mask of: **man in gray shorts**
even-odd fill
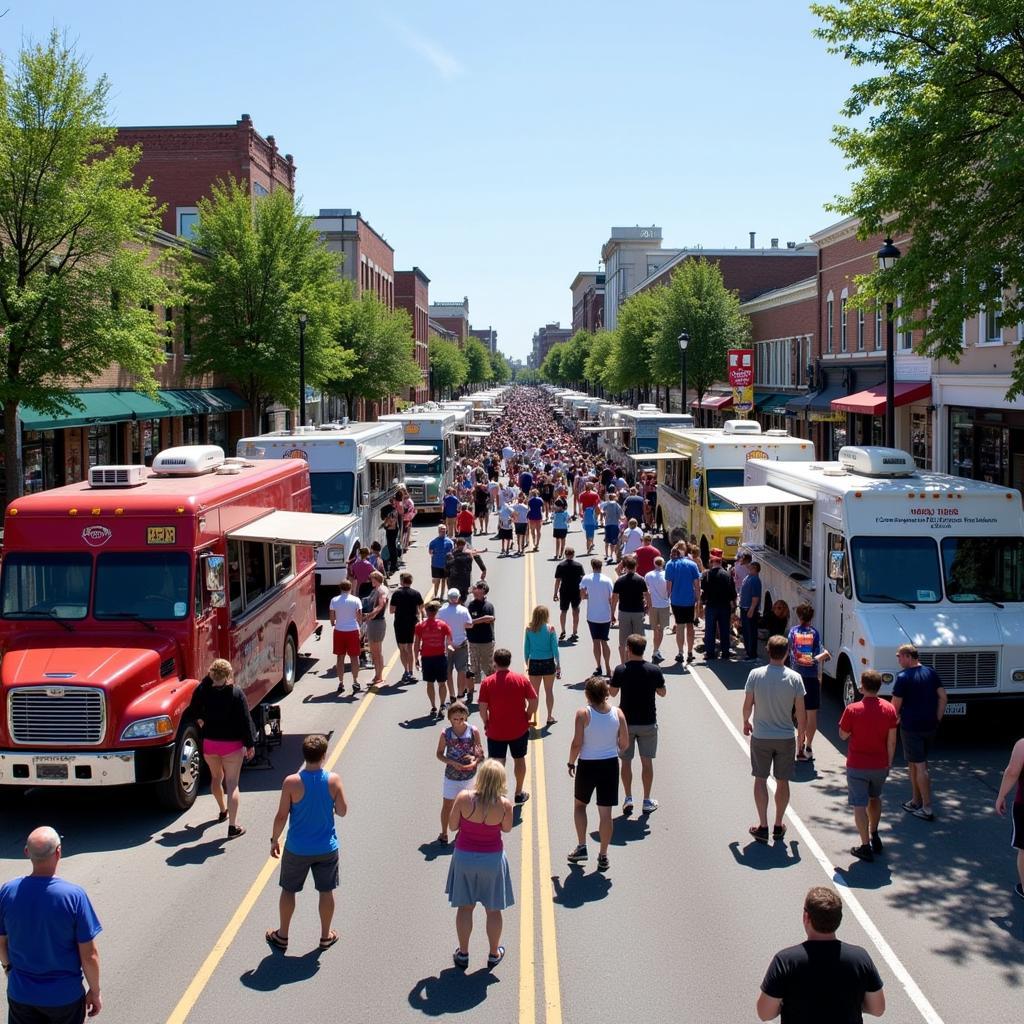
[[[747,830],[757,842],[768,843],[769,831],[767,820],[768,796],[767,778],[772,773],[776,781],[775,819],[771,837],[776,840],[784,839],[786,829],[783,819],[790,797],[790,780],[794,769],[796,738],[793,725],[794,710],[801,733],[807,720],[804,701],[805,687],[799,674],[783,665],[788,651],[788,639],[781,636],[771,636],[768,641],[769,665],[751,670],[746,681],[743,711],[743,734],[750,737],[750,757],[754,782],[754,799],[759,821]]]
[[[642,770],[643,802],[642,809],[645,814],[657,809],[659,802],[651,797],[654,773],[653,762],[656,755],[658,736],[656,697],[664,697],[666,693],[665,680],[661,669],[643,660],[647,641],[642,634],[630,634],[625,640],[626,656],[625,662],[614,670],[610,682],[610,696],[620,695],[620,707],[626,720],[630,745],[620,754],[620,767],[624,793],[623,814],[630,814],[633,809],[632,784],[633,778],[632,765],[635,749],[639,747]]]
[[[643,635],[645,628],[644,620],[648,597],[646,581],[636,571],[636,558],[632,555],[627,555],[622,560],[622,572],[614,584],[611,605],[612,620],[614,621],[618,611],[619,629],[619,646],[620,664],[626,661],[626,638],[631,635]]]
[[[279,914],[280,926],[266,932],[265,939],[274,947],[282,951],[287,950],[290,922],[295,909],[295,895],[303,888],[307,875],[312,871],[314,884],[319,896],[319,913],[321,925],[319,948],[324,951],[338,941],[338,933],[331,928],[335,907],[334,891],[339,885],[338,844],[334,815],[342,817],[348,812],[341,780],[336,773],[326,771],[323,766],[328,744],[323,735],[309,735],[303,741],[304,766],[299,772],[288,776],[283,783],[279,807],[273,823],[271,841],[271,857],[281,858]],[[279,838],[287,825],[288,831],[283,856]],[[300,804],[302,813],[295,813]]]

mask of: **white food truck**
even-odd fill
[[[419,510],[430,513],[440,512],[445,490],[452,483],[457,439],[454,434],[463,418],[454,410],[428,410],[413,409],[379,417],[380,422],[399,423],[403,426],[405,446],[416,459],[399,467],[402,484]],[[433,461],[425,462],[422,455],[433,454]]]
[[[1024,697],[1024,520],[1020,491],[991,484],[917,469],[911,455],[893,448],[843,447],[836,462],[747,461],[744,486],[713,488],[719,496],[743,508],[743,541],[761,564],[764,608],[780,597],[793,609],[805,600],[815,608],[815,623],[833,659],[824,668],[840,682],[844,704],[857,699],[861,671],[870,667],[882,672],[884,693],[889,693],[898,669],[897,646],[908,642],[917,645],[922,662],[935,668],[950,696],[947,715],[966,715],[969,699]]]
[[[237,455],[247,459],[301,458],[307,461],[310,475],[312,512],[340,515],[354,514],[359,518],[327,544],[317,549],[316,579],[318,586],[337,586],[347,575],[347,565],[353,550],[377,540],[383,542],[382,511],[395,493],[406,465],[430,465],[436,457],[405,444],[402,424],[397,422],[377,422],[322,425],[243,438],[237,444]]]

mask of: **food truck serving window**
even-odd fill
[[[942,600],[942,591],[937,544],[931,537],[881,536],[853,537],[851,544],[853,576],[858,600],[867,603],[933,603]]]
[[[311,503],[313,512],[331,514],[351,514],[353,510],[354,484],[354,474],[350,472],[314,472],[310,474],[311,488]]]
[[[1024,602],[1024,537],[946,537],[940,542],[947,595],[952,602]]]
[[[94,614],[95,619],[179,620],[187,617],[189,604],[190,560],[188,553],[180,551],[104,552],[97,557]]]
[[[711,469],[707,471],[708,502],[707,506],[710,511],[734,510],[738,507],[726,499],[712,493],[711,488],[718,488],[743,485],[743,469]]]
[[[5,619],[83,619],[87,615],[92,569],[92,556],[84,553],[61,553],[11,552],[3,559],[2,594],[2,614]]]

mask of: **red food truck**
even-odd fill
[[[198,727],[186,714],[193,690],[215,657],[229,658],[252,710],[280,682],[287,693],[295,684],[298,650],[316,628],[313,550],[350,525],[351,516],[311,514],[308,464],[296,459],[252,462],[226,458],[218,446],[189,446],[160,452],[150,469],[140,466],[93,466],[88,481],[16,499],[6,509],[0,605],[0,786],[101,786],[153,783],[165,805],[184,810],[194,802],[199,784],[201,755]]]

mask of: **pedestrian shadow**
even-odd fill
[[[212,818],[195,825],[187,824],[179,830],[165,832],[155,839],[156,844],[170,848],[178,847],[202,837],[208,828],[219,823],[217,818]]]
[[[563,881],[552,875],[551,880],[554,892],[553,902],[568,909],[577,909],[587,904],[601,900],[607,897],[612,886],[612,880],[600,872],[586,873],[581,865],[572,865]]]
[[[358,695],[353,693],[349,688],[345,694],[339,694],[334,690],[320,694],[311,694],[303,697],[302,703],[307,704],[350,704],[354,703]]]
[[[324,951],[317,947],[300,956],[288,956],[280,952],[269,952],[256,967],[243,973],[239,979],[243,986],[256,991],[271,992],[284,986],[310,980],[320,971],[320,957]]]
[[[177,867],[202,864],[212,857],[223,855],[225,846],[228,842],[227,836],[219,836],[218,838],[210,840],[191,846],[181,847],[165,859],[166,865],[173,867]]]
[[[877,859],[872,862],[867,862],[854,858],[852,862],[848,868],[836,867],[836,874],[848,888],[854,889],[871,890],[880,889],[892,885],[892,872],[884,860]]]
[[[801,858],[798,842],[794,840],[787,844],[784,840],[767,844],[752,840],[741,848],[738,841],[731,842],[728,847],[737,864],[743,867],[761,871],[790,867],[800,864]]]
[[[1024,942],[1024,913],[1017,912],[1013,915],[992,916],[990,919],[993,924],[1012,938],[1020,942]],[[1017,984],[1012,979],[1010,983]]]
[[[408,730],[420,730],[430,728],[436,725],[441,725],[445,724],[443,719],[435,719],[428,714],[418,718],[402,720],[398,723],[399,727]]]
[[[410,1007],[428,1016],[437,1017],[447,1014],[463,1013],[480,1005],[487,997],[489,987],[500,981],[494,972],[484,968],[471,972],[451,967],[441,971],[439,975],[426,977],[418,980],[408,994],[408,1002]]]
[[[621,815],[613,819],[613,829],[611,845],[624,846],[631,842],[641,841],[650,834],[650,828],[648,822],[649,815],[642,814],[635,816]],[[599,839],[598,833],[593,831],[592,836],[595,840]]]
[[[442,844],[436,840],[422,843],[418,848],[423,855],[425,862],[431,862],[442,857],[451,857],[454,846],[454,843]]]
[[[574,683],[564,683],[563,688],[580,691],[584,690],[586,685],[586,680]]]

